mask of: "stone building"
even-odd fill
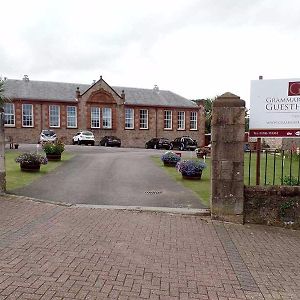
[[[205,119],[203,106],[201,103],[197,104],[170,91],[161,90],[156,86],[152,89],[131,88],[123,87],[112,87],[102,78],[91,85],[56,82],[32,81],[25,75],[23,80],[17,80],[5,79],[5,94],[12,100],[5,104],[5,134],[12,137],[14,142],[25,143],[37,143],[42,129],[52,129],[56,132],[58,137],[63,139],[67,143],[71,143],[73,137],[78,130],[85,129],[93,132],[97,143],[103,137],[107,135],[114,135],[121,138],[123,147],[144,147],[146,141],[154,137],[165,137],[171,139],[182,136],[189,136],[197,141],[200,146],[204,144]]]

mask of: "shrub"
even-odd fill
[[[23,164],[41,165],[40,164],[46,165],[48,162],[47,158],[39,154],[33,153],[24,153],[20,155],[14,160],[18,163]]]
[[[168,151],[161,156],[161,160],[164,162],[172,163],[176,163],[180,161],[181,157],[173,152],[172,151]]]
[[[177,163],[176,168],[178,171],[184,175],[191,176],[198,175],[206,168],[206,164],[203,162],[199,160],[184,160],[182,161]]]
[[[43,145],[43,149],[46,154],[52,154],[57,155],[61,154],[64,150],[65,148],[64,144],[60,141],[58,141],[54,143],[48,142],[44,143]]]
[[[298,180],[299,179],[293,176],[289,177],[291,176],[285,176],[283,179],[283,184],[286,185],[293,186],[297,186],[299,185]]]

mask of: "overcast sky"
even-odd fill
[[[238,95],[249,103],[250,81],[262,74],[265,79],[282,78],[299,78],[300,70],[299,52],[300,48],[300,0],[130,0],[81,0],[28,0],[22,1],[8,0],[0,0],[1,9],[0,70],[0,76],[19,80],[27,73],[30,79],[82,83],[91,83],[101,75],[110,85],[147,88],[152,88],[156,83],[160,89],[170,90],[190,99],[213,97],[229,91]]]

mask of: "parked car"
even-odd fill
[[[171,142],[171,149],[178,149],[183,151],[184,150],[190,150],[194,151],[197,147],[197,142],[191,138],[187,136],[183,136],[185,137],[179,137],[175,139],[175,140]]]
[[[152,139],[146,142],[145,147],[147,149],[151,148],[154,149],[170,149],[170,141],[166,138],[152,138]]]
[[[39,143],[50,142],[55,142],[57,140],[57,136],[56,133],[52,130],[42,130],[41,134],[40,132]]]
[[[121,145],[121,140],[115,136],[107,136],[103,137],[100,141],[100,145],[103,146],[107,146],[105,147],[109,146],[114,147],[112,146],[120,147]]]
[[[88,145],[89,144],[93,146],[95,143],[95,138],[93,133],[89,131],[78,131],[74,137],[73,135],[72,142],[73,144],[77,144],[79,145],[84,144]]]

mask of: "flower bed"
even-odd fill
[[[162,160],[165,166],[175,167],[177,163],[181,160],[181,157],[173,152],[171,151],[169,151],[167,152],[161,156],[161,160]]]
[[[20,164],[21,171],[27,171],[36,172],[40,170],[40,165],[43,164],[47,164],[48,162],[47,158],[38,154],[32,153],[23,153],[16,158],[15,161]]]
[[[61,155],[64,150],[64,144],[60,141],[58,141],[54,143],[48,142],[43,144],[43,149],[46,154],[47,159],[53,161],[57,161],[61,160]]]
[[[201,179],[202,171],[206,168],[206,164],[204,162],[197,160],[184,160],[182,161],[177,163],[176,167],[179,173],[180,172],[181,173],[183,178],[186,179]]]

